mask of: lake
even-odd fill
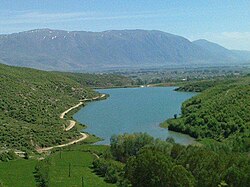
[[[164,129],[158,126],[160,123],[169,118],[172,118],[176,114],[181,114],[181,104],[186,100],[197,94],[188,92],[178,92],[174,91],[175,87],[146,87],[144,88],[127,88],[105,89],[101,89],[95,90],[101,93],[109,94],[110,97],[105,100],[90,102],[73,116],[75,120],[87,125],[87,129],[83,130],[89,133],[94,134],[99,137],[105,139],[97,144],[109,144],[110,137],[114,134],[118,134],[140,132],[145,132],[156,138],[159,138],[164,140],[168,137],[173,137],[177,143],[180,143],[185,145],[194,143],[194,139],[189,136]]]

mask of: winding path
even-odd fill
[[[38,148],[36,149],[38,153],[42,153],[50,150],[54,148],[58,148],[67,146],[77,143],[86,139],[89,135],[85,133],[79,133],[81,134],[81,138],[77,139],[67,143],[55,146],[48,147],[42,148]]]
[[[103,98],[104,96],[105,98],[105,94],[100,95],[102,96],[97,96],[90,99],[85,99],[81,100],[78,104],[70,108],[63,112],[60,116],[61,119],[64,119],[64,117],[67,113],[76,108],[80,106],[85,102],[87,101],[91,101]],[[70,124],[65,128],[65,131],[68,131],[74,127],[76,123],[74,120],[69,120]]]
[[[77,143],[86,139],[89,135],[81,132],[81,136],[80,138],[69,142],[64,144],[48,147],[42,148],[38,148],[35,150],[39,153],[42,153],[50,150],[54,148],[58,148],[68,146]],[[60,118],[63,119],[64,119],[65,114],[66,114],[70,111],[80,106],[85,102],[87,101],[91,101],[103,98],[104,96],[105,98],[105,94],[100,95],[102,96],[97,96],[90,99],[85,99],[81,100],[78,104],[68,109],[62,113],[61,112]],[[73,120],[69,120],[70,124],[65,128],[65,131],[68,131],[74,127],[76,123],[77,122]]]

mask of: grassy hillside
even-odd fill
[[[180,118],[169,120],[169,129],[172,130],[185,133],[197,138],[210,138],[221,141],[226,140],[236,140],[232,142],[238,143],[234,147],[240,149],[249,150],[250,146],[250,138],[249,134],[250,124],[250,78],[248,75],[247,77],[222,81],[217,83],[213,82],[207,84],[209,88],[196,96],[183,103],[182,108],[182,115]],[[195,91],[197,83],[196,82],[193,87]],[[191,84],[185,87],[192,88]],[[187,90],[183,88],[179,90]]]
[[[75,74],[70,74],[54,72],[47,72],[26,68],[12,67],[0,64],[0,83],[1,87],[0,104],[0,150],[13,149],[24,150],[33,150],[35,146],[45,147],[66,142],[79,136],[77,129],[76,127],[67,132],[63,132],[63,127],[68,124],[65,120],[59,119],[60,114],[71,106],[77,104],[81,98],[90,98],[98,94],[86,86],[107,86],[107,80],[117,80],[113,74],[111,79],[107,79],[108,75],[103,76],[101,75]],[[118,80],[122,79],[120,76]],[[121,84],[125,84],[123,81]],[[112,83],[108,85],[112,86]]]
[[[83,87],[77,82],[69,78],[56,73],[52,73],[25,68],[19,68],[0,65],[0,82],[1,86],[0,109],[1,110],[0,117],[0,134],[1,148],[12,148],[24,150],[27,149],[33,149],[36,145],[44,147],[65,142],[77,137],[79,134],[76,129],[68,132],[63,132],[64,125],[66,125],[64,120],[59,120],[59,114],[71,106],[78,103],[79,99],[86,97],[91,97],[97,93],[86,87]]]

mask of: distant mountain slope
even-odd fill
[[[99,32],[94,32],[76,31],[70,32],[57,30],[43,29],[34,30],[6,35],[0,35],[0,57],[6,64],[20,66],[24,66],[49,70],[78,70],[118,67],[138,67],[166,65],[175,64],[179,65],[186,64],[212,64],[237,62],[237,58],[231,57],[231,54],[216,52],[218,48],[213,50],[201,47],[197,42],[193,43],[182,37],[159,31],[133,30],[118,30]]]
[[[250,51],[238,50],[231,50],[232,52],[240,58],[244,60],[246,60],[250,62]]]
[[[193,43],[206,50],[213,54],[218,56],[222,59],[235,60],[237,60],[236,56],[232,53],[233,52],[223,47],[222,46],[212,42],[206,41],[208,40],[201,39],[199,40],[193,41]]]

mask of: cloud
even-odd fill
[[[27,11],[25,12],[15,12],[3,15],[4,14],[1,15],[0,24],[4,25],[15,24],[25,24],[42,23],[46,23],[63,22],[73,20],[80,17],[88,16],[92,13],[73,12],[75,13],[49,13],[35,12],[31,12]]]
[[[52,28],[64,30],[80,30],[83,28],[86,30],[96,30],[99,26],[102,31],[101,25],[109,25],[109,22],[114,21],[120,24],[123,19],[127,24],[131,20],[156,18],[161,17],[165,15],[165,10],[155,12],[151,11],[125,12],[96,12],[92,11],[74,12],[56,12],[32,11],[11,11],[5,10],[0,12],[0,33],[4,33],[6,34],[10,33],[17,32],[39,28]],[[104,29],[112,29],[111,24],[110,23],[110,27]],[[129,28],[128,24],[125,26]]]
[[[153,12],[149,12],[127,13],[122,13],[109,15],[95,12],[68,12],[50,13],[38,12],[30,11],[12,12],[8,12],[4,11],[6,12],[0,14],[1,15],[0,20],[0,25],[20,24],[51,23],[56,23],[72,21],[78,21],[99,20],[106,20],[125,19],[144,18],[157,17],[162,15],[161,11],[157,13]]]
[[[226,38],[238,40],[243,40],[241,39],[245,40],[247,38],[249,39],[250,37],[250,32],[222,32],[220,37],[220,35],[217,37],[222,38]],[[250,40],[247,40],[249,41],[250,41]]]

